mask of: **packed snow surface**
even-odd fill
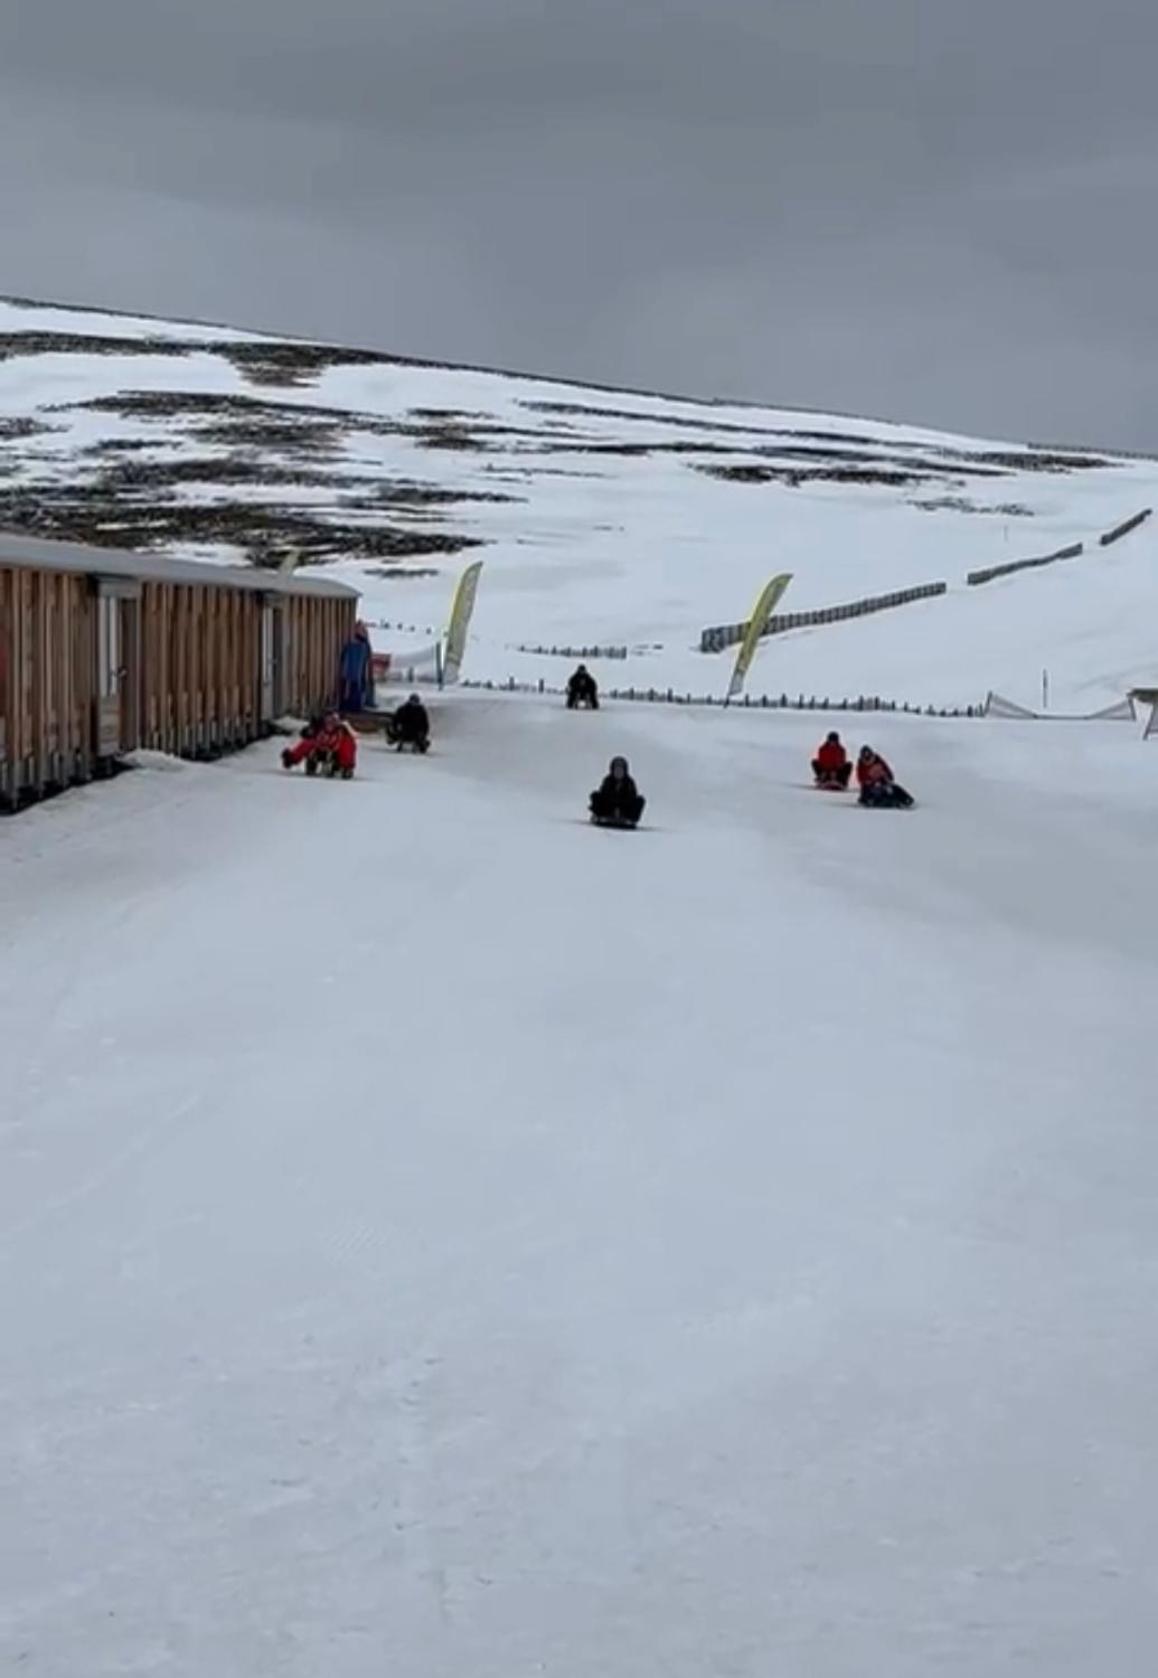
[[[1158,683],[1153,630],[1158,572],[1158,521],[1105,551],[1095,537],[1158,501],[1158,461],[975,439],[866,419],[617,392],[466,369],[419,365],[363,352],[199,326],[0,301],[0,527],[219,560],[297,558],[323,563],[361,588],[378,647],[404,655],[443,629],[455,580],[470,558],[486,562],[466,674],[476,679],[560,682],[573,659],[525,649],[616,647],[628,655],[598,668],[616,684],[722,695],[731,659],[697,651],[704,627],[741,621],[770,573],[793,573],[783,612],[810,610],[942,581],[945,597],[840,625],[793,632],[764,646],[748,684],[755,693],[840,697],[868,694],[924,706],[980,703],[990,687],[1025,705],[1038,702],[1046,669],[1055,706],[1092,711],[1136,684]],[[1082,558],[971,590],[969,570],[1049,553],[1078,540],[1094,544]]]
[[[44,806],[0,828],[0,1670],[54,1678],[153,1672],[179,1678],[723,1678],[1135,1677],[1150,1668],[1158,1632],[1154,1547],[1158,1236],[1152,763],[1134,728],[874,720],[864,730],[921,800],[912,814],[870,813],[806,787],[814,719],[620,706],[577,718],[541,701],[457,694],[435,710],[436,756],[402,760],[370,742],[352,785],[282,776],[272,742],[216,767],[135,773]],[[626,751],[650,801],[646,832],[600,833],[582,821],[586,792],[614,752]]]

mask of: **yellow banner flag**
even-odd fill
[[[792,579],[792,574],[779,574],[770,579],[759,595],[747,625],[739,650],[726,698],[730,700],[741,692],[759,641],[768,621]]]
[[[484,564],[480,559],[467,567],[460,578],[454,598],[447,633],[445,654],[442,667],[442,681],[449,683],[457,682],[465,650],[469,626],[475,603],[479,579]]]

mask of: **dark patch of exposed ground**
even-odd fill
[[[351,472],[327,472],[301,464],[279,464],[250,448],[232,453],[143,459],[138,452],[112,455],[112,464],[102,464],[90,486],[116,494],[150,496],[191,485],[273,487],[304,487],[345,492],[344,501],[370,511],[397,508],[426,510],[466,503],[509,503],[517,498],[496,492],[458,490],[411,480],[395,480]],[[110,457],[98,451],[93,451],[101,463]]]
[[[305,466],[277,464],[251,452],[240,452],[229,455],[192,455],[179,458],[144,459],[138,454],[128,455],[102,467],[89,486],[113,495],[132,497],[145,495],[152,499],[171,490],[193,485],[281,487],[323,487],[337,489],[360,485],[361,480],[354,474],[327,474],[323,476]]]
[[[719,434],[787,438],[818,447],[799,448],[759,447],[755,452],[777,454],[838,454],[848,459],[901,464],[897,456],[915,454],[951,461],[954,472],[972,467],[998,472],[1072,472],[1112,466],[1114,462],[1099,454],[1077,450],[1063,451],[1035,446],[1022,451],[977,450],[911,439],[888,438],[889,454],[882,453],[886,441],[863,433],[812,430],[672,415],[652,415],[624,408],[552,401],[523,401],[520,405],[530,411],[579,418],[592,417]],[[840,444],[852,446],[843,450],[831,447]]]
[[[88,458],[117,458],[139,452],[147,452],[157,445],[149,438],[104,438],[88,445],[84,453]]]
[[[452,422],[459,425],[473,421],[488,422],[491,417],[486,412],[478,411],[459,410],[451,408],[417,406],[408,411],[414,418],[422,421],[438,423]]]
[[[950,495],[932,499],[914,500],[910,504],[919,511],[933,512],[945,510],[969,514],[993,515],[1009,518],[1034,516],[1032,508],[1019,503],[983,504],[973,502],[964,497]]]
[[[541,432],[492,422],[478,423],[449,411],[438,419],[407,417],[396,419],[325,406],[260,398],[236,392],[123,391],[50,410],[63,412],[80,410],[145,421],[184,421],[196,424],[198,434],[205,440],[249,443],[262,448],[297,447],[313,451],[335,447],[359,435],[409,438],[428,448],[458,448],[483,452],[501,439],[518,438],[540,442]]]
[[[287,388],[307,388],[315,384],[322,374],[333,368],[378,365],[382,358],[370,352],[306,343],[282,342],[241,341],[212,343],[201,347],[226,360],[254,385]]]
[[[374,566],[366,567],[366,574],[383,579],[402,579],[411,580],[435,577],[439,574],[437,568],[420,566],[406,566],[393,565],[389,566]]]
[[[779,468],[766,464],[745,463],[728,465],[707,465],[696,468],[708,475],[729,482],[752,484],[780,483],[794,488],[808,482],[822,481],[902,487],[930,481],[931,474],[894,469],[844,466],[819,467],[815,469],[795,468]]]
[[[1025,455],[996,450],[989,450],[970,454],[967,458],[981,464],[995,467],[1010,472],[1072,473],[1094,468],[1110,468],[1117,462],[1093,455],[1036,450]]]
[[[54,428],[31,417],[13,416],[11,417],[0,417],[0,442],[16,441],[50,433]]]
[[[63,331],[30,330],[0,334],[0,359],[61,354],[101,357],[115,356],[185,358],[195,354],[211,354],[226,360],[254,385],[299,388],[312,386],[325,371],[337,367],[379,365],[390,359],[371,352],[305,342],[219,339],[208,332],[204,338],[71,333]]]
[[[356,435],[410,435],[427,446],[475,446],[456,426],[440,418],[411,423],[239,393],[130,391],[63,406],[156,424],[157,439],[99,439],[75,461],[93,469],[82,478],[63,475],[57,462],[23,460],[21,484],[0,492],[0,523],[43,536],[133,547],[227,542],[256,564],[275,563],[291,547],[316,564],[340,558],[366,559],[453,554],[481,544],[481,538],[437,527],[439,512],[470,503],[509,503],[518,497],[496,491],[460,489],[344,469],[340,451]],[[317,509],[272,504],[267,500],[229,501],[230,488],[322,490],[333,497],[331,505]],[[198,487],[222,491],[212,503],[195,504],[179,498],[181,490]],[[14,422],[17,435],[32,436],[41,427]]]
[[[200,346],[165,337],[117,337],[56,332],[30,331],[22,332],[0,333],[0,361],[14,358],[55,354],[70,354],[96,357],[117,356],[183,358]]]
[[[293,550],[309,563],[451,554],[480,545],[480,539],[446,531],[428,532],[379,523],[373,525],[314,515],[307,509],[276,509],[256,503],[190,504],[174,501],[128,499],[101,486],[75,485],[55,486],[21,484],[18,488],[0,486],[0,527],[42,537],[134,549],[161,549],[180,544],[228,544],[257,565],[278,564],[284,551]]]

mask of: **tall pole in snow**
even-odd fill
[[[1042,674],[1042,700],[1043,710],[1048,710],[1049,704],[1049,674],[1047,669],[1043,669]]]

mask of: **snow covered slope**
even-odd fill
[[[1152,623],[1158,590],[1158,534],[1148,529],[1116,549],[978,590],[964,589],[965,572],[1091,536],[1158,500],[1158,462],[985,442],[869,421],[602,391],[496,374],[405,363],[369,353],[186,325],[11,303],[0,306],[0,526],[217,558],[275,560],[287,549],[347,570],[365,591],[367,616],[395,627],[377,632],[381,645],[410,646],[441,626],[464,555],[487,560],[467,675],[559,680],[566,663],[517,651],[520,646],[626,646],[632,656],[603,672],[622,682],[722,692],[728,659],[695,652],[702,627],[741,619],[770,570],[794,572],[784,611],[822,607],[931,580],[950,584],[949,597],[836,628],[794,633],[763,649],[750,685],[756,692],[875,693],[925,704],[978,701],[990,686],[1032,703],[1048,665],[1056,702],[1093,707],[1131,683],[1158,680]]]
[[[1153,1576],[1158,1134],[1155,1124],[1153,802],[1131,731],[877,720],[878,741],[923,800],[913,816],[872,815],[801,788],[811,719],[622,707],[575,718],[544,702],[456,694],[438,705],[436,756],[415,761],[368,750],[351,786],[281,777],[272,743],[215,767],[135,775],[48,804],[0,829],[0,1670],[56,1678],[151,1672],[174,1678],[931,1678],[1132,1678],[1150,1669],[1158,1622]],[[614,750],[639,770],[655,831],[623,836],[581,824],[584,793]]]

